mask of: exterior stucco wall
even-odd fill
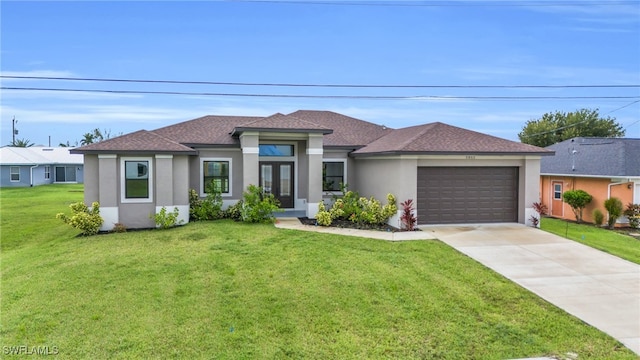
[[[296,170],[297,178],[295,182],[297,190],[296,195],[297,203],[302,202],[306,203],[308,196],[309,185],[308,181],[309,167],[309,162],[306,153],[307,146],[306,141],[297,141],[297,149]]]
[[[606,222],[607,212],[604,206],[604,201],[611,197],[616,197],[620,199],[625,207],[634,200],[634,183],[621,179],[598,178],[555,176],[543,175],[540,177],[541,189],[541,200],[549,209],[550,215],[553,210],[553,182],[562,182],[563,188],[563,192],[581,189],[592,195],[593,199],[583,211],[583,222],[593,222],[593,212],[596,208],[601,210],[605,217]],[[555,217],[571,220],[576,220],[575,216],[569,205],[563,202],[561,214],[557,211]]]
[[[19,181],[10,181],[10,174],[11,168],[18,165],[11,165],[13,166],[5,165],[1,165],[1,183],[2,187],[21,187],[30,186],[30,166],[23,166],[25,165],[18,166],[20,169],[20,177]]]
[[[357,159],[353,167],[353,182],[354,186],[349,186],[349,190],[355,190],[362,196],[368,197],[372,196],[384,203],[386,202],[386,197],[388,193],[393,194],[399,202],[409,199],[416,200],[417,192],[417,159],[385,159],[379,160],[371,158],[365,159]]]
[[[491,166],[519,167],[519,175],[518,223],[527,223],[529,218],[533,213],[532,206],[533,202],[539,201],[540,187],[539,166],[540,162],[539,157],[531,157],[526,159],[522,157],[486,157],[476,156],[468,158],[464,156],[400,157],[374,158],[355,158],[354,165],[350,167],[351,189],[357,191],[363,196],[373,196],[384,202],[387,194],[391,193],[395,195],[398,203],[410,199],[417,200],[417,168],[433,166],[438,167],[455,166],[460,167]],[[416,209],[417,216],[420,216],[420,209]]]
[[[84,177],[86,180],[84,184],[84,199],[85,203],[89,205],[95,201],[99,201],[99,167],[98,156],[85,154],[84,157]]]

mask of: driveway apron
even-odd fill
[[[564,238],[533,228],[518,224],[497,224],[492,225],[430,226],[421,227],[423,231],[433,232],[435,237],[576,317],[610,335],[638,354],[640,354],[640,266],[612,255]]]

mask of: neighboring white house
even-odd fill
[[[69,153],[70,148],[62,147],[41,147],[4,147],[0,148],[0,187],[18,187],[33,186],[56,183],[83,183],[83,156]]]

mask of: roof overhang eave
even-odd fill
[[[464,152],[442,151],[384,151],[382,152],[366,152],[360,153],[356,152],[352,153],[352,156],[357,157],[387,156],[400,155],[442,155],[446,156],[450,155],[452,156],[456,155],[461,156],[472,156],[470,155],[479,156],[546,156],[553,155],[553,152]]]
[[[163,151],[143,150],[119,150],[116,149],[112,150],[71,150],[70,153],[75,154],[91,155],[110,154],[121,154],[144,155],[153,155],[157,154],[162,155],[196,155],[199,153],[195,150],[187,151],[175,151],[167,150]]]
[[[230,134],[232,136],[240,136],[244,132],[261,132],[284,133],[310,133],[321,134],[325,135],[333,133],[333,129],[301,129],[273,128],[251,127],[235,127]]]

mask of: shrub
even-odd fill
[[[111,232],[119,233],[123,233],[127,231],[127,229],[125,225],[121,223],[115,223],[113,228],[112,228]]]
[[[610,229],[614,228],[616,222],[618,218],[622,215],[623,211],[623,205],[620,199],[615,197],[611,197],[604,202],[605,209],[608,211],[609,215],[608,222],[608,226]]]
[[[183,223],[183,220],[178,221],[179,209],[175,206],[173,212],[168,213],[166,207],[162,207],[159,212],[150,216],[155,222],[157,227],[161,229],[166,229],[180,225]]]
[[[55,216],[71,226],[82,231],[81,235],[85,236],[97,234],[103,222],[103,220],[99,214],[99,202],[93,202],[91,210],[82,202],[78,202],[70,205],[70,207],[72,214],[70,218],[63,213],[59,213]]]
[[[543,216],[548,214],[548,209],[547,205],[538,202],[534,202],[532,206],[533,206],[533,208],[539,215]]]
[[[325,226],[329,226],[331,225],[333,220],[330,212],[325,210],[320,210],[316,215],[316,220],[318,225]]]
[[[249,185],[247,189],[243,194],[243,203],[240,211],[241,215],[242,221],[255,223],[260,222],[272,222],[274,218],[273,212],[280,210],[279,203],[273,194],[264,194],[262,188],[254,185]]]
[[[570,205],[578,223],[582,223],[582,215],[584,208],[592,201],[592,196],[583,190],[570,190],[563,193],[563,201]]]
[[[640,204],[635,204],[629,203],[627,206],[626,210],[624,211],[624,215],[628,218],[629,222],[629,226],[635,229],[639,228],[640,226]]]
[[[205,198],[201,199],[197,192],[191,188],[189,191],[189,200],[190,206],[189,210],[190,218],[197,221],[219,219],[224,217],[224,213],[222,209],[223,205],[221,193],[212,180],[207,186],[207,194]]]
[[[604,215],[601,210],[596,208],[596,210],[595,208],[592,215],[593,215],[595,225],[599,226],[603,226],[602,225],[604,221]]]
[[[242,219],[242,214],[241,210],[243,205],[243,201],[239,200],[235,205],[230,206],[225,210],[223,214],[224,218],[233,219],[231,220],[237,221],[241,221]]]
[[[403,229],[408,230],[406,231],[411,231],[415,230],[415,226],[417,222],[417,218],[414,214],[413,199],[408,199],[400,204],[402,207],[402,213],[400,218],[402,225]]]
[[[540,221],[539,217],[535,216],[536,215],[532,215],[531,214],[530,219],[532,226],[533,227],[537,228]]]

